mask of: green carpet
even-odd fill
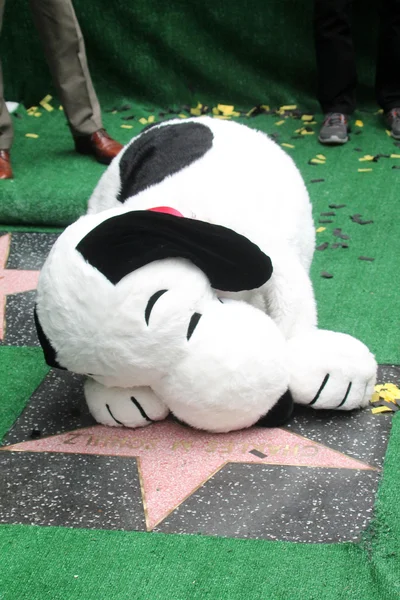
[[[138,101],[159,104],[175,102],[190,103],[195,101],[212,102],[217,98],[220,102],[250,104],[267,101],[275,105],[282,101],[302,103],[316,109],[315,92],[315,63],[312,30],[313,0],[293,0],[246,3],[230,0],[203,0],[202,5],[184,0],[138,0],[130,3],[126,0],[74,0],[75,9],[84,35],[91,74],[97,91],[101,98],[113,99],[126,95]],[[33,27],[26,0],[13,0],[6,3],[0,50],[8,99],[36,103],[43,90],[52,93],[50,78],[38,37]],[[376,48],[378,3],[355,0],[354,25],[359,71],[359,99],[364,103],[373,100],[374,63]]]
[[[400,347],[397,333],[400,323],[400,297],[392,275],[400,271],[400,253],[393,250],[398,246],[398,226],[400,215],[397,187],[400,181],[400,165],[400,158],[381,158],[376,162],[359,162],[364,155],[391,154],[400,152],[393,139],[386,135],[381,115],[360,112],[364,127],[355,126],[351,141],[344,147],[325,148],[318,144],[315,134],[299,135],[295,131],[304,124],[298,119],[267,115],[237,120],[272,134],[279,135],[278,142],[295,146],[285,149],[293,158],[304,176],[313,204],[316,227],[325,227],[325,231],[318,233],[318,245],[329,242],[331,247],[315,253],[312,274],[318,303],[320,327],[340,330],[359,337],[371,348],[380,363],[400,363]],[[9,225],[63,226],[78,218],[84,211],[87,200],[104,168],[89,157],[82,157],[73,152],[71,138],[62,113],[58,110],[48,113],[42,109],[38,118],[29,115],[21,108],[20,119],[14,117],[17,138],[13,150],[14,180],[2,182],[0,188],[0,222],[4,228]],[[144,127],[137,119],[154,115],[158,121],[161,109],[148,110],[134,104],[130,110],[104,114],[108,131],[124,143]],[[350,236],[349,248],[332,249],[331,244],[340,241],[332,234],[337,227]],[[347,205],[335,211],[335,217],[321,217],[320,212],[330,212],[331,203]],[[350,215],[361,214],[365,220],[374,220],[372,224],[361,225],[351,221]],[[326,158],[326,164],[311,165],[308,161],[321,152]],[[320,277],[323,270],[333,275],[330,280]],[[360,255],[375,258],[373,262],[359,260]],[[35,133],[39,138],[26,138],[25,133]],[[332,219],[332,223],[320,224],[319,219]],[[118,102],[117,108],[128,102],[124,99]],[[359,168],[373,169],[367,172],[358,172]],[[124,120],[131,115],[136,117],[132,120]],[[310,127],[317,132],[318,124]],[[181,108],[180,114],[190,114]],[[317,178],[325,181],[312,183]]]

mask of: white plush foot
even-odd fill
[[[155,421],[164,419],[169,413],[168,409],[149,387],[125,388],[118,388],[116,387],[108,388],[97,382],[89,378],[85,383],[84,392],[89,409],[96,421],[104,425],[113,426],[123,426],[133,428],[146,426]]]
[[[358,340],[346,334],[322,330],[314,330],[308,334],[289,340],[288,344],[290,368],[290,381],[289,388],[296,403],[307,405],[316,409],[327,409],[350,410],[367,405],[372,395],[376,379],[376,361],[365,345]]]

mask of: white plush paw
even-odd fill
[[[141,427],[148,425],[154,421],[162,420],[168,415],[169,411],[165,405],[154,393],[149,387],[126,388],[120,388],[114,387],[108,388],[97,382],[92,379],[88,379],[85,383],[84,390],[87,403],[91,413],[98,423],[109,426],[123,426],[132,428]]]
[[[288,342],[290,370],[290,382],[289,387],[295,402],[317,409],[329,409],[350,410],[367,405],[374,390],[377,366],[374,357],[365,345],[358,340],[346,334],[322,330],[315,330],[307,334],[294,338]]]

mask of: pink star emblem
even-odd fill
[[[163,421],[142,429],[110,428],[98,426],[83,429],[39,440],[24,442],[2,448],[2,450],[110,455],[136,458],[138,466],[147,529],[152,530],[185,500],[228,463],[245,463],[367,470],[376,470],[374,467],[294,433],[281,429],[254,428],[226,434],[211,434],[184,427],[171,421]]]
[[[0,340],[4,339],[6,325],[5,320],[6,295],[19,293],[36,289],[39,276],[39,271],[27,270],[8,270],[5,268],[9,252],[11,236],[8,234],[0,237]]]

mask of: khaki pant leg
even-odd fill
[[[88,67],[83,37],[71,0],[29,0],[34,21],[42,42],[49,67],[73,135],[77,136],[90,134],[102,128],[100,106],[91,79]]]
[[[4,98],[3,81],[1,62],[0,60],[0,150],[9,150],[12,144],[13,138],[13,130],[12,121],[9,112],[8,112]],[[0,0],[0,31],[1,31],[3,16],[4,12],[5,0]]]

